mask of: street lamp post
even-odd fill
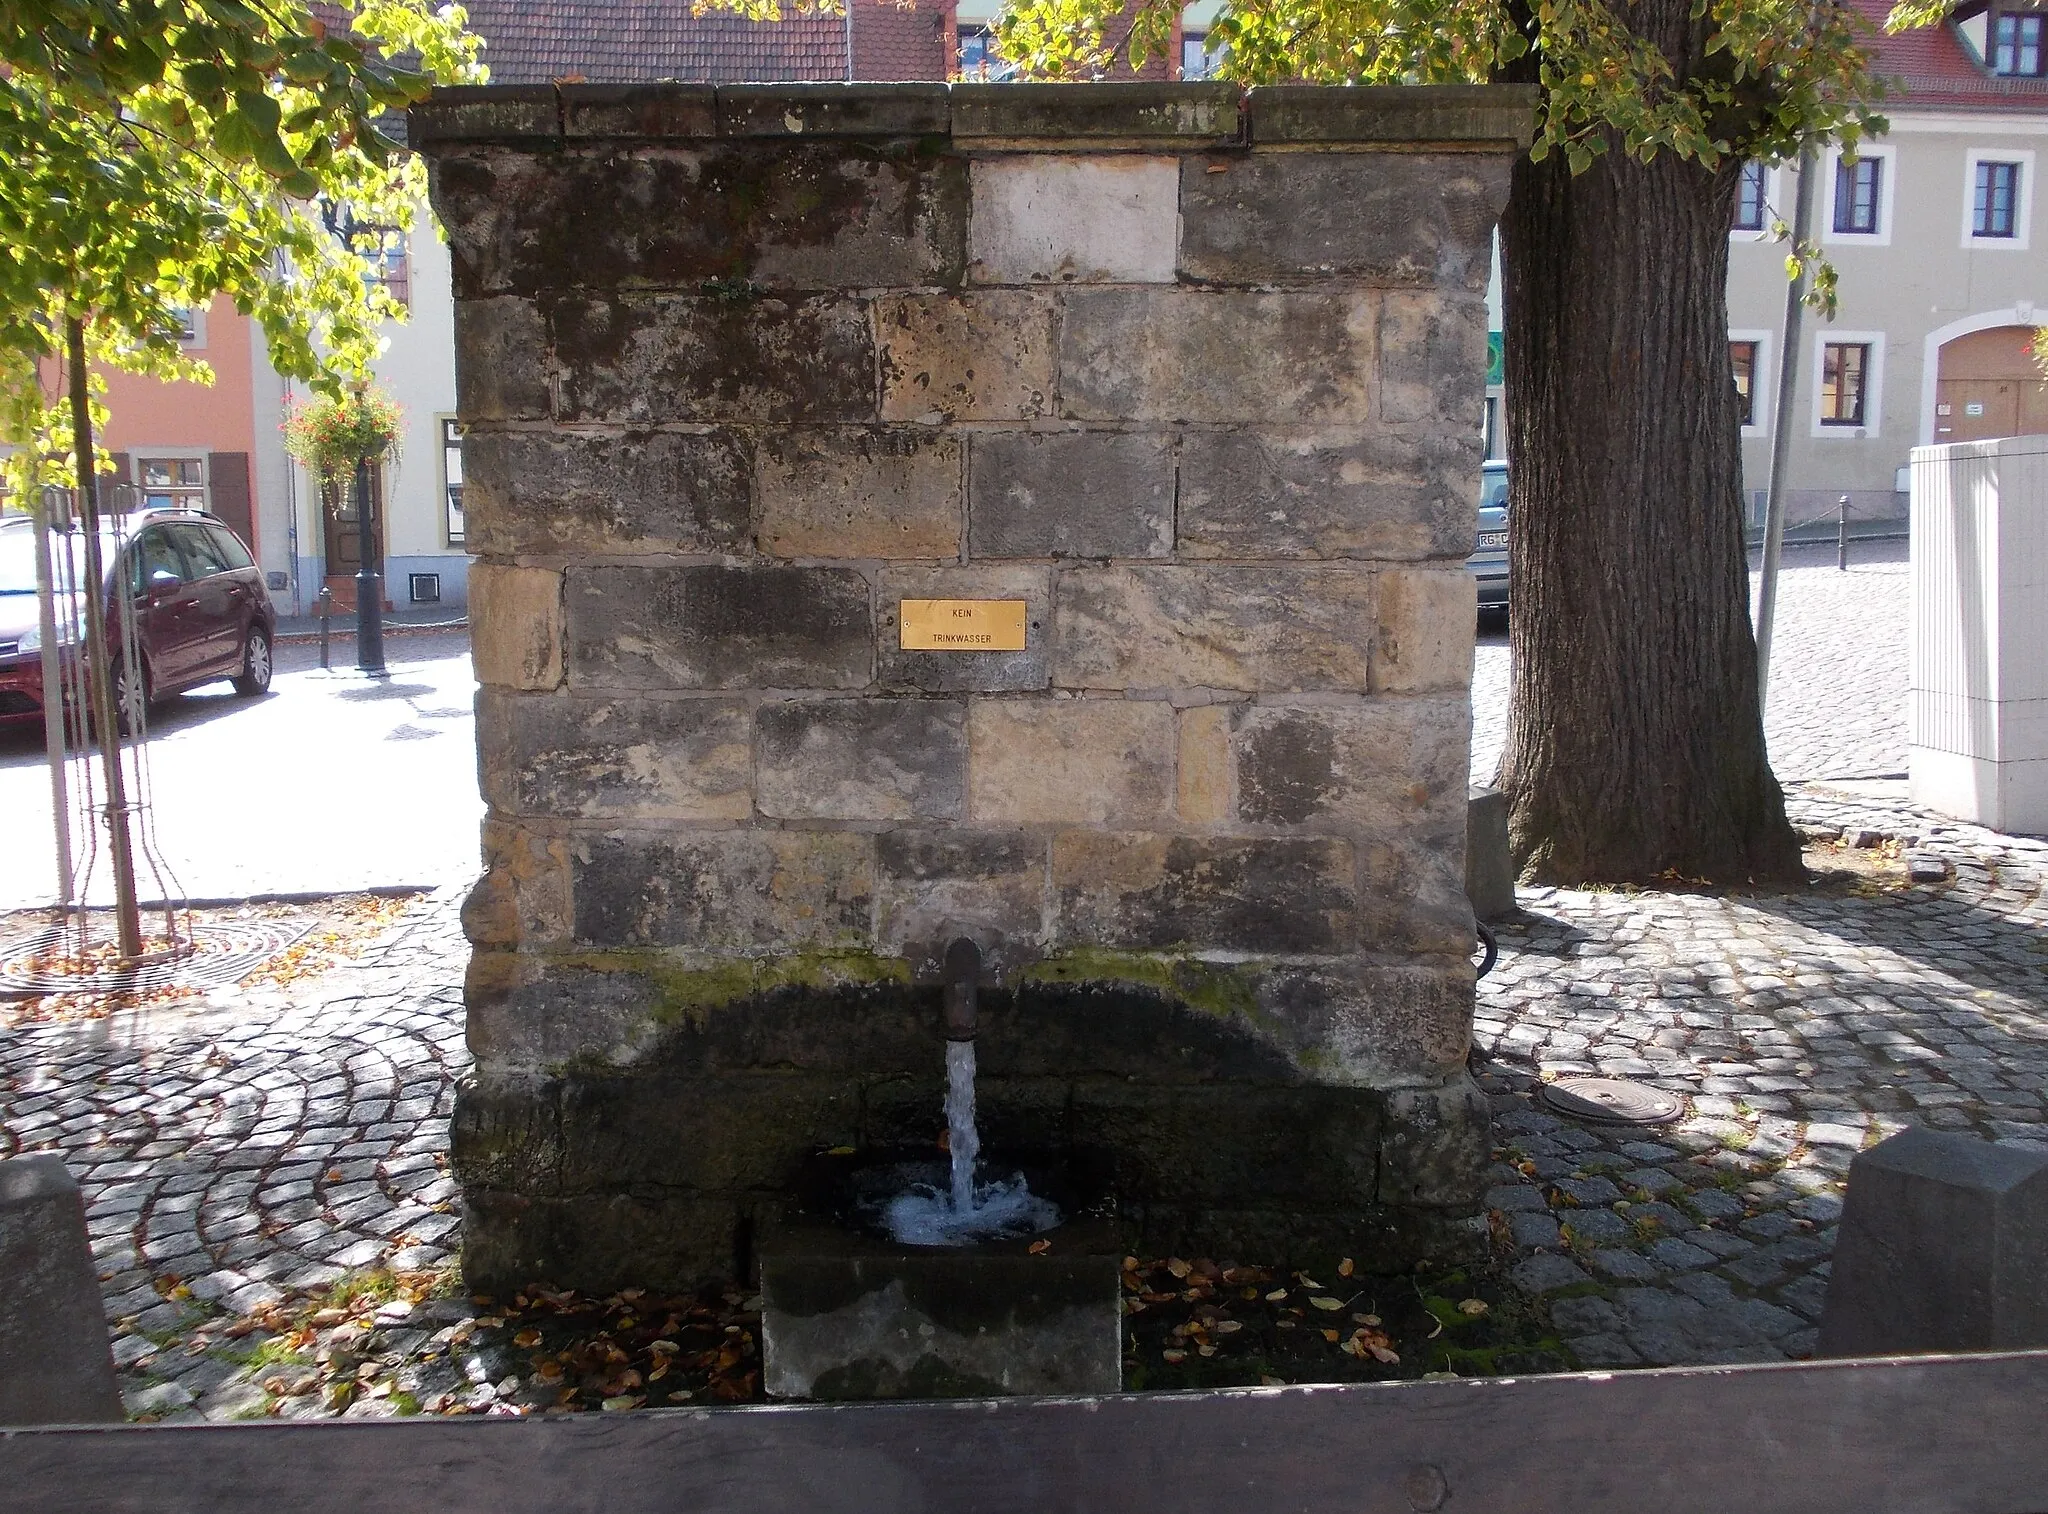
[[[358,459],[354,480],[359,546],[359,570],[356,576],[358,669],[368,674],[380,675],[386,672],[382,644],[382,602],[381,575],[377,569],[371,513],[371,491],[369,486],[371,459],[365,456]]]

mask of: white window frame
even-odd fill
[[[1886,336],[1884,332],[1841,330],[1824,327],[1814,335],[1811,356],[1812,389],[1810,407],[1810,428],[1812,437],[1848,441],[1877,439],[1881,433],[1886,347]],[[1865,423],[1859,427],[1822,422],[1822,402],[1825,348],[1837,344],[1862,344],[1870,348],[1864,396]]]
[[[448,495],[450,480],[448,476],[448,450],[446,439],[448,425],[459,420],[453,413],[438,413],[434,418],[434,430],[440,491],[441,536],[445,545],[454,550],[466,550],[468,496],[466,490],[467,462],[462,458],[464,498],[463,520],[464,530],[462,537],[456,537],[452,531]],[[461,454],[458,444],[458,459]]]
[[[1838,232],[1834,230],[1839,166],[1843,155],[1839,145],[1830,150],[1822,167],[1824,177],[1821,186],[1822,218],[1820,223],[1823,243],[1844,246],[1886,247],[1891,243],[1897,182],[1897,154],[1894,146],[1867,142],[1859,145],[1857,160],[1878,160],[1882,162],[1877,229],[1873,232]]]
[[[2031,150],[2011,148],[1973,147],[1965,152],[1961,233],[1961,247],[1970,250],[2001,250],[2024,251],[2028,249],[2032,208],[2035,153]],[[2015,229],[2012,237],[1980,236],[1975,233],[1975,195],[1978,164],[1986,162],[2019,164],[2019,183],[2015,203]]]
[[[1777,208],[1784,203],[1784,170],[1780,167],[1766,164],[1764,168],[1763,185],[1765,204],[1765,222],[1759,229],[1741,229],[1733,227],[1731,214],[1730,240],[1748,244],[1770,240],[1772,220],[1776,217]]]
[[[184,307],[186,325],[192,334],[188,337],[181,331],[177,333],[178,345],[185,351],[204,351],[207,345],[207,312],[199,307]]]
[[[1752,376],[1752,422],[1740,428],[1743,439],[1764,438],[1770,436],[1774,393],[1775,370],[1772,357],[1776,333],[1767,329],[1731,329],[1728,334],[1728,342],[1750,342],[1756,345],[1755,371]]]

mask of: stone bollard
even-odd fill
[[[0,1426],[117,1421],[124,1419],[81,1198],[77,1184],[58,1155],[39,1154],[0,1161]]]
[[[1816,1355],[1842,1356],[2048,1347],[2048,1153],[1995,1145],[1975,1137],[1911,1128],[1859,1154],[1852,1164]]]
[[[1470,790],[1468,808],[1468,829],[1465,869],[1466,891],[1477,919],[1489,922],[1513,912],[1516,907],[1514,866],[1511,859],[1505,795],[1493,787],[1475,787]]]

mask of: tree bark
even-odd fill
[[[1510,488],[1512,699],[1500,781],[1509,798],[1511,843],[1526,875],[1539,883],[1642,882],[1673,876],[1725,883],[1802,876],[1799,845],[1766,758],[1742,534],[1739,420],[1728,352],[1726,297],[1728,230],[1740,166],[1731,161],[1715,172],[1665,152],[1646,165],[1614,147],[1574,177],[1560,153],[1518,163],[1502,228]],[[1683,79],[1703,48],[1687,0],[1640,0],[1626,12],[1633,29],[1661,40]]]

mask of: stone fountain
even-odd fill
[[[1473,923],[1463,884],[1474,592],[1469,578],[1491,231],[1531,115],[1524,91],[1278,88],[1191,85],[482,88],[439,92],[411,118],[452,243],[488,868],[467,905],[470,1082],[453,1129],[472,1284],[672,1285],[756,1272],[766,1239],[800,1218],[802,1174],[820,1159],[911,1151],[941,1160],[943,954],[960,937],[977,948],[979,1130],[986,1148],[1097,1173],[1121,1245],[1275,1259],[1325,1246],[1389,1267],[1471,1244],[1488,1146],[1486,1101],[1467,1077]]]

